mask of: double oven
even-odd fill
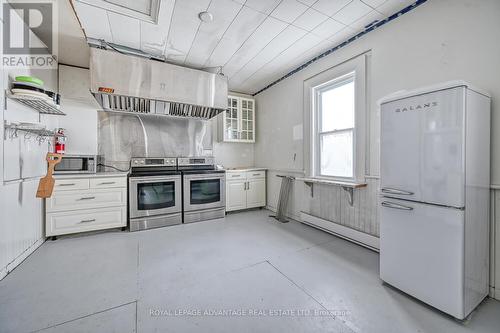
[[[225,216],[225,171],[216,170],[213,158],[132,158],[131,163],[131,172],[129,178],[129,214],[130,230],[134,231],[219,218]]]

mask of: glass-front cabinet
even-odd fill
[[[228,98],[228,109],[219,116],[218,131],[218,140],[226,142],[255,142],[255,100],[253,99],[230,95]]]

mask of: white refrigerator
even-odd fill
[[[380,223],[380,276],[383,281],[412,296],[458,319],[463,319],[487,296],[489,289],[489,230],[490,138],[490,96],[461,81],[454,81],[416,90],[396,93],[381,100]]]

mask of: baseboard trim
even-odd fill
[[[488,296],[492,298],[497,298],[495,297],[496,292],[495,288],[493,286],[489,286],[489,292]]]
[[[500,289],[492,287],[490,287],[490,291],[489,295],[490,297],[500,301]]]
[[[8,274],[12,271],[19,265],[30,255],[40,246],[42,245],[45,240],[45,238],[43,237],[34,243],[5,267],[3,267],[0,271],[0,280],[1,280]]]
[[[365,247],[378,252],[380,247],[380,243],[378,237],[361,232],[351,228],[347,227],[341,225],[309,214],[301,211],[301,222],[333,234],[337,236]]]

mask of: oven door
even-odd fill
[[[206,173],[204,174],[185,174],[183,179],[184,191],[183,195],[184,197],[184,211],[194,211],[204,209],[220,208],[225,206],[225,173]]]
[[[181,212],[181,175],[173,175],[171,176],[143,177],[131,177],[129,180],[129,204],[130,218],[134,218],[152,216],[173,213],[177,213]]]

